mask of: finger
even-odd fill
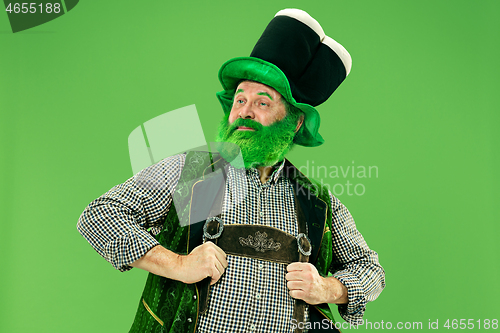
[[[218,269],[214,266],[212,270],[211,282],[210,285],[212,285],[214,284],[220,279],[221,275],[221,274]]]
[[[227,267],[228,265],[225,252],[222,249],[212,242],[206,242],[201,246],[205,246],[203,248],[199,250],[206,258],[214,258],[215,256],[216,261],[220,262],[224,267]],[[192,251],[192,254],[196,249]]]
[[[212,243],[212,248],[213,246],[214,253],[218,261],[225,267],[229,266],[228,265],[227,260],[227,256],[225,252],[219,247],[216,244]]]
[[[216,268],[221,276],[223,275],[225,271],[225,267],[218,261],[217,261],[214,263]]]
[[[294,262],[287,266],[287,270],[288,272],[295,271],[300,271],[304,269],[304,264],[306,263]]]
[[[290,296],[295,299],[300,299],[304,300],[305,298],[305,293],[303,291],[299,290],[290,290],[289,293]]]
[[[227,257],[225,253],[219,247],[220,251],[221,252],[217,251],[216,253],[216,257],[219,263],[220,262],[224,268],[228,267]]]
[[[224,274],[225,270],[224,266],[218,260],[214,260],[213,264],[212,265],[211,280],[211,284],[215,284],[222,276]]]
[[[287,281],[302,281],[304,280],[303,273],[302,271],[293,271],[286,274],[285,277]]]
[[[298,281],[291,281],[287,282],[287,288],[290,290],[300,290],[304,291],[303,288],[304,286],[302,282]]]

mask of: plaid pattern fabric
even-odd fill
[[[78,229],[100,255],[122,272],[131,269],[130,264],[141,257],[158,243],[154,237],[161,229],[160,218],[166,214],[172,203],[172,195],[184,165],[185,155],[181,154],[167,158],[139,173],[122,184],[116,186],[99,198],[90,203],[79,218]],[[199,318],[198,332],[291,332],[290,323],[293,311],[293,299],[289,296],[285,278],[286,265],[228,255],[229,266],[219,282],[212,286],[208,312]],[[332,232],[334,255],[331,271],[348,288],[349,304],[338,308],[344,320],[354,323],[363,316],[367,302],[375,299],[384,287],[384,271],[378,263],[377,253],[369,249],[361,235],[357,230],[351,215],[345,206],[330,193],[333,213],[333,228]],[[297,223],[294,211],[293,191],[289,180],[281,174],[282,163],[265,184],[261,184],[257,169],[251,169],[243,173],[229,166],[222,216],[224,223],[262,224],[278,228],[293,235],[297,235]]]
[[[367,302],[375,300],[385,287],[385,271],[379,263],[378,254],[374,251],[369,249],[363,237],[356,228],[355,222],[347,208],[335,197],[330,193],[332,201],[332,228],[333,260],[330,269],[334,277],[344,284],[348,291],[348,297],[349,301],[347,305],[339,305],[339,312],[343,319],[357,326],[365,311]]]
[[[294,299],[289,296],[285,278],[286,272],[286,265],[269,262],[250,258],[228,255],[228,268],[218,283],[212,286],[208,312],[199,318],[198,332],[266,332],[287,333],[291,331],[290,322],[292,318],[294,303]],[[295,215],[293,191],[289,181],[284,177],[280,177],[283,164],[272,175],[270,180],[262,185],[257,169],[251,169],[241,173],[230,167],[228,174],[228,179],[221,217],[225,224],[259,224],[274,227],[293,235],[297,235],[297,220]]]
[[[77,227],[78,231],[82,234],[98,253],[117,269],[123,272],[133,268],[128,265],[140,258],[153,247],[160,244],[147,229],[151,228],[158,233],[161,217],[167,212],[172,202],[172,194],[179,179],[184,162],[185,155],[177,155],[168,158],[150,167],[143,170],[122,184],[116,186],[88,205],[80,217]]]

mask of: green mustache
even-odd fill
[[[259,131],[263,129],[263,125],[258,122],[251,119],[246,119],[238,118],[234,123],[229,126],[229,129],[230,133],[234,132],[237,128],[241,126],[251,128],[255,130],[255,131]]]
[[[284,159],[284,157],[293,145],[293,139],[295,135],[296,120],[288,116],[280,121],[275,122],[268,126],[264,126],[255,120],[237,118],[234,123],[229,124],[229,114],[226,114],[221,121],[216,141],[219,142],[228,142],[236,145],[240,148],[245,168],[249,168],[263,166],[271,166]],[[240,126],[251,128],[255,131],[235,131]]]

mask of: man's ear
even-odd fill
[[[300,115],[299,122],[298,120],[297,126],[294,132],[297,133],[302,125],[304,120],[304,115]]]

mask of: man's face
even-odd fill
[[[237,87],[232,108],[229,117],[229,123],[231,124],[239,118],[246,119],[251,119],[259,123],[264,126],[268,126],[283,119],[286,114],[285,106],[281,100],[281,95],[274,89],[266,85],[260,83],[249,81],[243,81]],[[253,130],[251,128],[240,126],[237,131]]]
[[[249,81],[244,81],[237,87],[231,112],[225,115],[221,122],[216,140],[218,142],[228,142],[236,144],[241,150],[246,168],[265,166],[271,166],[282,160],[293,144],[297,123],[297,118],[286,114],[286,110],[279,93],[275,90],[263,84]],[[225,152],[229,156],[237,152],[230,153]]]

